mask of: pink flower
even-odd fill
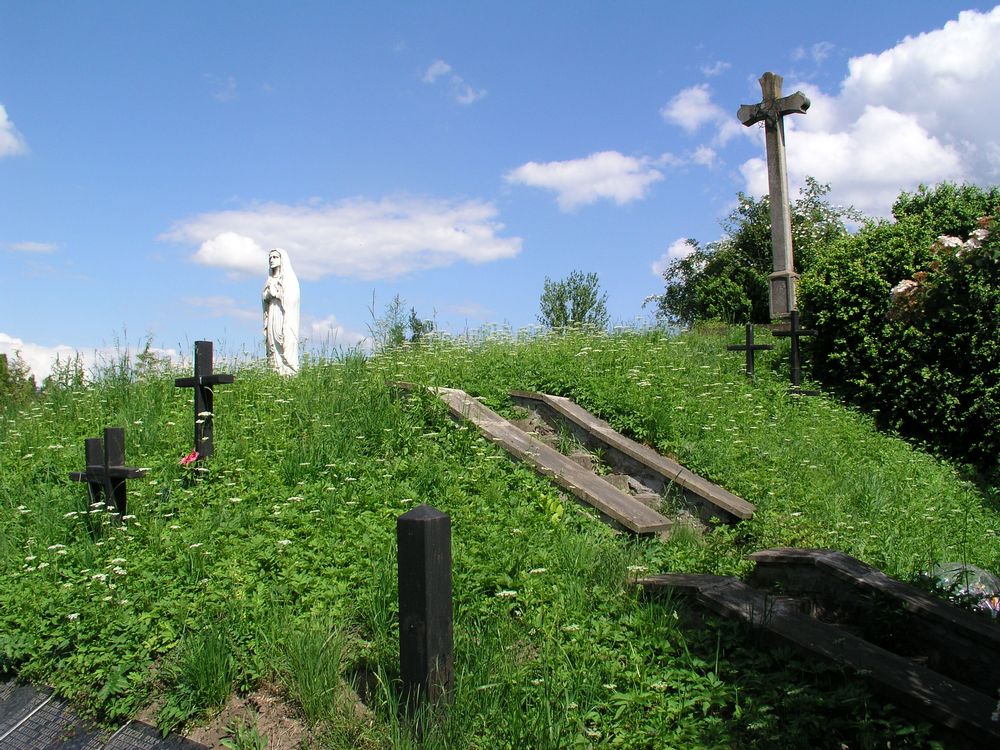
[[[193,463],[197,461],[199,457],[199,454],[196,450],[183,457],[180,461],[180,465],[185,466]]]

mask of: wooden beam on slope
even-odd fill
[[[651,448],[627,437],[616,431],[606,422],[583,408],[568,398],[539,393],[513,391],[510,395],[515,402],[530,408],[539,408],[570,424],[583,442],[591,448],[597,447],[609,452],[609,459],[616,453],[662,479],[664,483],[679,485],[699,507],[703,521],[714,515],[726,522],[732,523],[751,518],[755,509],[751,503],[687,469],[677,462],[658,453]]]
[[[554,449],[537,441],[460,389],[438,387],[430,389],[447,404],[452,415],[472,422],[487,438],[501,446],[513,456],[532,465],[538,473],[550,478],[582,501],[590,505],[622,526],[637,534],[662,534],[670,531],[674,522],[614,487],[590,471],[580,466]]]

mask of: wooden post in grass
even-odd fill
[[[397,518],[399,620],[400,624],[400,668],[405,700],[413,707],[424,700],[434,703],[450,700],[454,682],[453,637],[452,615],[451,534],[449,515],[423,503]]]

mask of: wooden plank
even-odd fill
[[[991,644],[994,649],[1000,651],[1000,628],[974,615],[901,581],[894,579],[883,572],[841,551],[825,549],[776,548],[753,553],[748,557],[758,565],[775,566],[791,564],[811,564],[816,567],[818,574],[831,576],[856,588],[863,593],[874,593],[896,601],[909,612],[945,625],[955,634],[962,633],[982,644]]]
[[[527,434],[461,390],[448,388],[432,388],[434,392],[446,403],[453,415],[473,422],[488,439],[500,445],[512,455],[534,466],[539,473],[552,479],[581,500],[591,505],[608,517],[637,534],[653,534],[669,531],[673,525],[672,521],[614,487],[590,471],[584,469],[554,449],[530,438]]]
[[[743,520],[751,518],[755,509],[752,504],[703,477],[690,471],[677,462],[656,452],[651,448],[627,437],[616,431],[605,421],[594,415],[568,398],[532,392],[515,391],[510,394],[515,400],[540,402],[585,431],[606,447],[619,451],[661,477],[667,483],[675,483],[710,505],[725,520]]]
[[[818,655],[864,676],[877,691],[944,726],[985,747],[1000,742],[1000,723],[992,721],[991,716],[996,704],[995,699],[927,668],[911,660],[890,652],[832,625],[818,621],[784,606],[766,593],[755,590],[733,577],[666,574],[640,579],[637,583],[649,591],[675,586],[681,591],[690,594],[696,592],[700,602],[719,614],[744,620],[799,648]]]

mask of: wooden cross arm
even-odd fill
[[[817,330],[809,329],[798,329],[794,331],[787,330],[783,331],[773,331],[772,334],[775,337],[809,336],[813,336],[818,334]]]
[[[766,344],[755,344],[751,345],[731,345],[727,346],[727,350],[732,351],[761,350],[770,350],[774,348],[774,345]]]
[[[758,122],[770,119],[774,123],[781,117],[788,114],[805,114],[811,105],[810,100],[800,90],[788,96],[776,100],[750,105],[741,105],[737,113],[738,119],[746,126],[750,126]]]
[[[228,374],[215,374],[207,376],[175,378],[175,387],[180,387],[209,386],[219,384],[232,384],[235,380],[235,376]]]
[[[147,474],[148,470],[143,468],[127,467],[109,467],[105,470],[105,466],[88,466],[86,472],[69,472],[70,479],[74,481],[100,481],[107,477],[116,479],[121,478],[142,478]]]

